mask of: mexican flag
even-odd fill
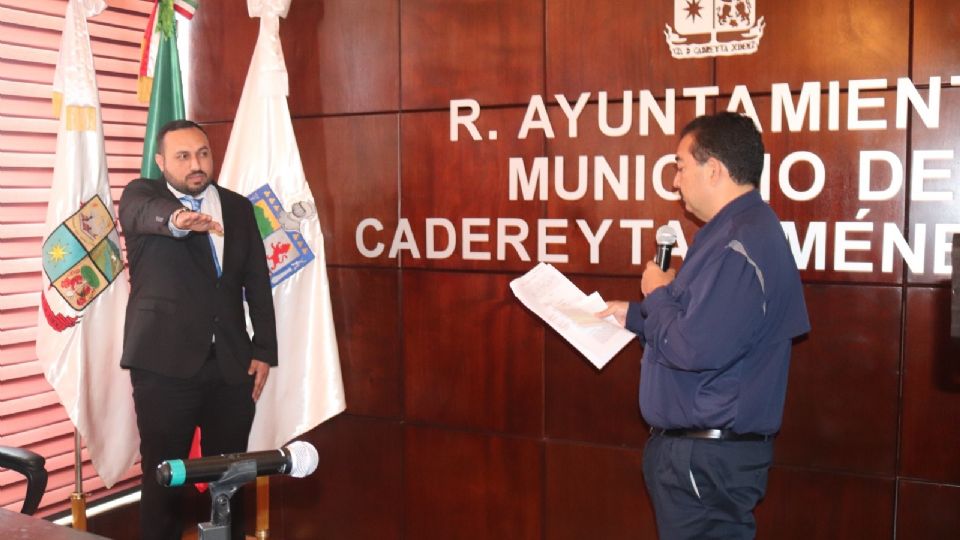
[[[192,18],[198,4],[198,0],[157,0],[147,24],[141,46],[141,58],[138,85],[138,98],[142,102],[150,104],[144,139],[144,147],[141,166],[141,176],[145,178],[161,179],[161,172],[155,162],[156,136],[160,128],[169,121],[186,118],[178,50],[175,12],[183,16],[188,20]]]

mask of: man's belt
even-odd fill
[[[773,440],[777,434],[743,433],[739,433],[726,429],[673,429],[651,428],[650,433],[654,435],[673,437],[716,440],[735,441],[752,441],[756,442],[769,441]]]

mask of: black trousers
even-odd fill
[[[234,385],[225,383],[212,353],[196,376],[185,379],[168,377],[140,369],[130,369],[134,402],[140,436],[141,469],[143,473],[140,512],[141,538],[145,540],[181,540],[185,518],[182,500],[186,490],[194,490],[193,485],[171,488],[157,484],[155,470],[163,460],[187,459],[196,426],[201,427],[201,447],[204,456],[245,451],[255,411],[255,403],[252,398],[253,379]],[[241,489],[231,500],[231,523],[234,538],[242,538],[243,504]]]
[[[652,435],[647,441],[643,456],[644,479],[653,505],[660,540],[701,539],[753,539],[756,533],[756,526],[753,510],[765,494],[768,470],[772,461],[773,442],[727,441],[697,439]]]

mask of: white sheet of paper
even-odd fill
[[[600,370],[627,344],[637,335],[620,327],[612,316],[602,319],[598,318],[593,314],[606,309],[606,304],[597,292],[587,296],[567,278],[550,264],[540,263],[524,275],[511,281],[510,286],[515,295],[522,303],[546,322]]]

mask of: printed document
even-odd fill
[[[523,304],[546,322],[600,370],[627,344],[637,336],[621,327],[611,315],[601,320],[594,313],[605,310],[607,305],[596,291],[588,296],[550,264],[540,263],[524,275],[511,281],[510,286],[515,295]]]

